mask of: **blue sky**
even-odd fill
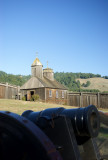
[[[92,73],[104,75],[108,75],[108,0],[0,0],[0,70],[4,71],[8,73],[26,75],[31,74],[31,65],[36,57],[36,52],[38,52],[38,57],[43,65],[43,69],[47,67],[47,60],[49,63],[49,67],[55,71],[62,72],[75,72]]]

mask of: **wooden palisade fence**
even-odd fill
[[[68,105],[74,106],[83,107],[90,105],[94,105],[98,107],[99,108],[107,108],[108,110],[108,93],[99,93],[83,92],[68,92]]]
[[[19,95],[18,95],[20,88],[19,86],[11,85],[7,83],[0,83],[0,100],[1,98],[6,99],[15,99],[17,95],[17,99]]]

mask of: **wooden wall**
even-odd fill
[[[108,94],[100,94],[100,107],[103,108],[107,108],[108,110]]]
[[[0,98],[5,98],[5,92],[6,86],[2,85],[0,85]]]
[[[27,97],[28,102],[31,98],[31,93],[33,90],[34,94],[38,94],[41,101],[45,102],[45,88],[39,88],[35,89],[23,90],[21,90],[21,100],[23,96],[27,96]]]
[[[37,90],[36,88],[35,94],[38,94],[39,96],[40,100],[44,102],[45,100],[45,88],[38,88]]]
[[[63,104],[67,104],[67,90],[55,89],[45,88],[46,95],[45,93],[46,97],[45,98],[45,102],[52,103]],[[52,97],[49,97],[49,90],[53,91],[52,92]],[[58,91],[58,99],[56,96],[56,91]],[[64,99],[62,96],[62,90],[64,93]]]
[[[92,104],[93,105],[97,106],[99,108],[108,108],[108,94],[100,93],[90,93],[82,92],[84,93],[80,92],[75,93],[71,92],[68,92],[68,105],[82,107],[84,107]]]
[[[15,99],[16,97],[16,95],[18,95],[19,88],[17,86],[9,85],[8,83],[4,84],[0,83],[0,98],[9,99]]]
[[[35,92],[34,93],[34,94],[38,94],[41,101],[43,102],[52,103],[63,104],[67,104],[67,90],[56,89],[46,88],[36,88],[38,89],[26,90],[21,90],[22,97],[27,95],[27,100],[29,101],[31,98],[31,91]],[[49,93],[50,89],[52,91],[52,95],[50,98]],[[56,91],[58,91],[58,99],[56,96]],[[64,97],[62,97],[62,90],[64,93]]]

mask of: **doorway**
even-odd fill
[[[34,91],[31,91],[31,96],[34,95]]]

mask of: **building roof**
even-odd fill
[[[55,80],[53,81],[50,80],[45,77],[44,77],[41,79],[37,77],[33,77],[30,79],[22,86],[21,87],[20,89],[23,90],[31,89],[40,88],[53,88],[67,90],[67,88]]]
[[[54,70],[50,68],[47,68],[43,69],[44,74],[46,72],[51,72],[52,74],[53,71]]]
[[[32,64],[31,66],[40,65],[42,65],[38,58],[36,58]]]

